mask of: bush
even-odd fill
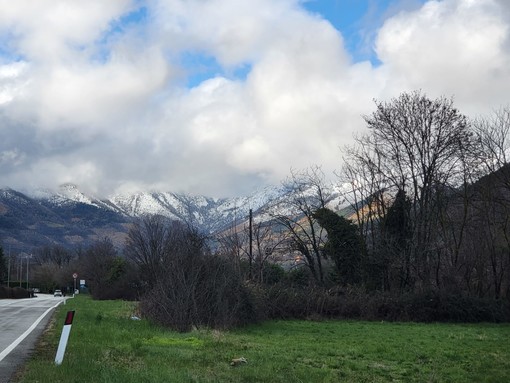
[[[12,287],[14,288],[4,286],[0,286],[0,299],[19,299],[28,298],[32,297],[30,291],[20,287]]]
[[[257,316],[249,290],[244,286],[240,277],[230,262],[220,257],[188,254],[174,256],[165,278],[161,278],[151,291],[141,299],[140,307],[143,314],[158,323],[181,332],[189,331],[195,327],[203,327],[226,329],[256,321]]]
[[[90,281],[90,293],[93,299],[102,300],[114,300],[118,299],[130,301],[134,301],[140,298],[139,296],[140,286],[138,275],[134,266],[127,262],[123,262],[122,267],[117,275],[110,275],[106,280],[101,283],[94,281]]]
[[[0,299],[5,299],[10,298],[10,288],[4,286],[0,286]]]
[[[419,294],[406,293],[401,295],[395,295],[378,292],[369,294],[360,289],[328,290],[318,287],[290,287],[286,285],[280,284],[272,286],[257,286],[253,288],[257,309],[259,316],[265,319],[291,319],[324,318],[374,320],[428,322],[461,322],[465,323],[484,322],[510,322],[510,303],[503,301],[450,294],[440,294],[436,292],[430,292]]]
[[[303,287],[295,286],[290,286],[285,283],[281,283],[269,286],[260,285],[251,287],[255,300],[255,304],[259,317],[265,319],[302,319],[322,317],[334,317],[339,315],[340,302],[338,297],[330,295],[325,289],[314,286]]]
[[[368,295],[364,294],[348,297],[353,301],[358,301],[361,309],[361,318],[371,320],[405,321],[426,322],[460,322],[465,323],[488,322],[510,322],[510,306],[507,302],[464,295],[443,293],[429,291],[422,293],[407,293],[400,295],[394,295],[383,293],[377,293]]]
[[[31,298],[31,295],[29,291],[23,288],[19,287],[15,287],[13,288],[12,289],[12,297],[15,299]]]
[[[279,283],[280,282],[284,279],[286,274],[284,269],[280,266],[276,264],[270,263],[266,263],[263,268],[263,283],[270,285]]]
[[[408,309],[407,314],[410,320],[424,322],[503,322],[510,321],[510,313],[508,305],[501,301],[492,299],[487,299],[456,294],[442,294],[434,292],[428,292],[426,293],[412,296],[408,298],[408,304],[406,305]]]
[[[161,285],[142,301],[142,309],[145,314],[162,324],[180,331],[188,331],[192,328],[202,326],[225,329],[259,320],[286,319],[344,319],[431,322],[510,322],[510,306],[508,302],[464,296],[431,292],[419,294],[406,293],[401,295],[395,295],[378,292],[369,294],[362,290],[353,289],[333,290],[315,286],[290,286],[284,282],[272,285],[257,284],[243,285],[237,275],[226,261],[216,258],[210,258],[203,265],[199,283],[193,288],[186,288],[168,280],[165,285]]]
[[[311,273],[307,267],[297,267],[287,272],[285,276],[285,280],[289,285],[294,286],[298,286],[303,287],[307,286],[311,283],[313,283],[313,277]]]

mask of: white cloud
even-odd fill
[[[37,79],[27,91],[26,97],[31,105],[37,104],[39,108],[37,111],[43,127],[54,129],[75,125],[81,129],[120,129],[116,125],[125,121],[128,117],[134,119],[139,115],[143,114],[150,98],[165,86],[170,73],[161,53],[153,49],[144,49],[137,52],[113,52],[112,57],[102,65],[92,65],[81,62],[76,63],[72,66],[62,65],[56,65],[47,70],[36,74]]]
[[[281,40],[288,34],[298,32],[287,28],[292,22],[307,21],[310,17],[298,6],[299,0],[266,0],[248,1],[214,0],[205,1],[199,0],[156,0],[154,4],[152,15],[160,37],[170,49],[185,50],[194,49],[204,51],[214,56],[223,65],[234,66],[245,61],[257,60],[260,55],[275,41]]]
[[[0,65],[0,108],[4,104],[8,103],[18,96],[19,92],[23,85],[22,81],[20,81],[21,74],[24,70],[26,66],[24,62],[15,63],[4,65]]]
[[[85,1],[75,0],[60,1],[48,0],[15,0],[0,0],[0,30],[6,30],[11,33],[10,37],[16,39],[16,53],[21,55],[30,61],[34,60],[40,63],[50,63],[61,60],[74,61],[78,50],[86,53],[86,47],[100,37],[109,27],[110,23],[120,17],[132,8],[133,0],[89,0]]]
[[[508,103],[507,90],[510,86],[508,33],[510,8],[504,0],[434,0],[391,15],[376,33],[375,48],[382,65],[375,67],[369,62],[354,63],[346,51],[341,33],[325,20],[304,11],[299,0],[265,0],[249,1],[227,0],[65,1],[0,1],[0,45],[11,50],[12,58],[4,55],[0,69],[0,163],[3,184],[14,187],[31,185],[52,186],[69,181],[89,190],[104,194],[115,190],[148,188],[218,195],[245,193],[266,182],[277,183],[288,175],[291,168],[297,169],[319,163],[327,173],[339,168],[341,159],[340,147],[351,141],[352,133],[364,128],[361,115],[373,111],[372,98],[385,99],[406,90],[421,89],[431,97],[452,95],[463,113],[474,114]],[[187,69],[179,67],[179,57],[185,51],[214,57],[227,73],[248,63],[250,70],[245,79],[211,78],[190,89],[180,86],[176,76]],[[147,9],[142,18],[116,29],[120,19],[141,5]]]
[[[486,0],[446,0],[442,1],[430,1],[417,11],[411,12],[403,12],[388,20],[380,30],[376,44],[377,53],[388,73],[386,75],[401,87],[412,89],[422,88],[426,92],[435,95],[454,95],[456,100],[473,110],[484,111],[491,104],[506,103],[506,91],[510,84],[508,39],[509,35],[509,18],[502,11],[504,1]]]
[[[24,159],[24,155],[20,153],[20,151],[16,148],[13,149],[0,152],[0,166],[2,166],[6,164],[8,166],[16,166],[22,163]]]

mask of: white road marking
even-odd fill
[[[58,306],[61,302],[60,300],[57,304],[47,309],[29,328],[21,335],[6,348],[0,353],[0,361],[1,361],[16,347],[30,334],[41,321],[50,311]]]

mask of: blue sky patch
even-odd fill
[[[401,10],[417,8],[427,0],[308,0],[303,2],[304,8],[313,13],[319,14],[341,32],[344,38],[345,47],[355,62],[370,60],[374,66],[380,64],[374,50],[374,41],[377,31],[382,25],[385,19]]]
[[[240,65],[233,68],[225,68],[220,65],[214,56],[199,52],[185,52],[181,54],[180,61],[181,66],[185,68],[186,76],[185,85],[190,88],[196,87],[205,80],[219,76],[234,80],[245,80],[251,69],[251,65],[247,64]]]

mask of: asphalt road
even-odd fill
[[[0,300],[0,383],[9,383],[16,369],[22,365],[30,355],[34,348],[36,342],[46,326],[54,309],[66,298],[54,297],[51,295],[41,294],[37,294],[37,297],[25,299],[4,299]]]

